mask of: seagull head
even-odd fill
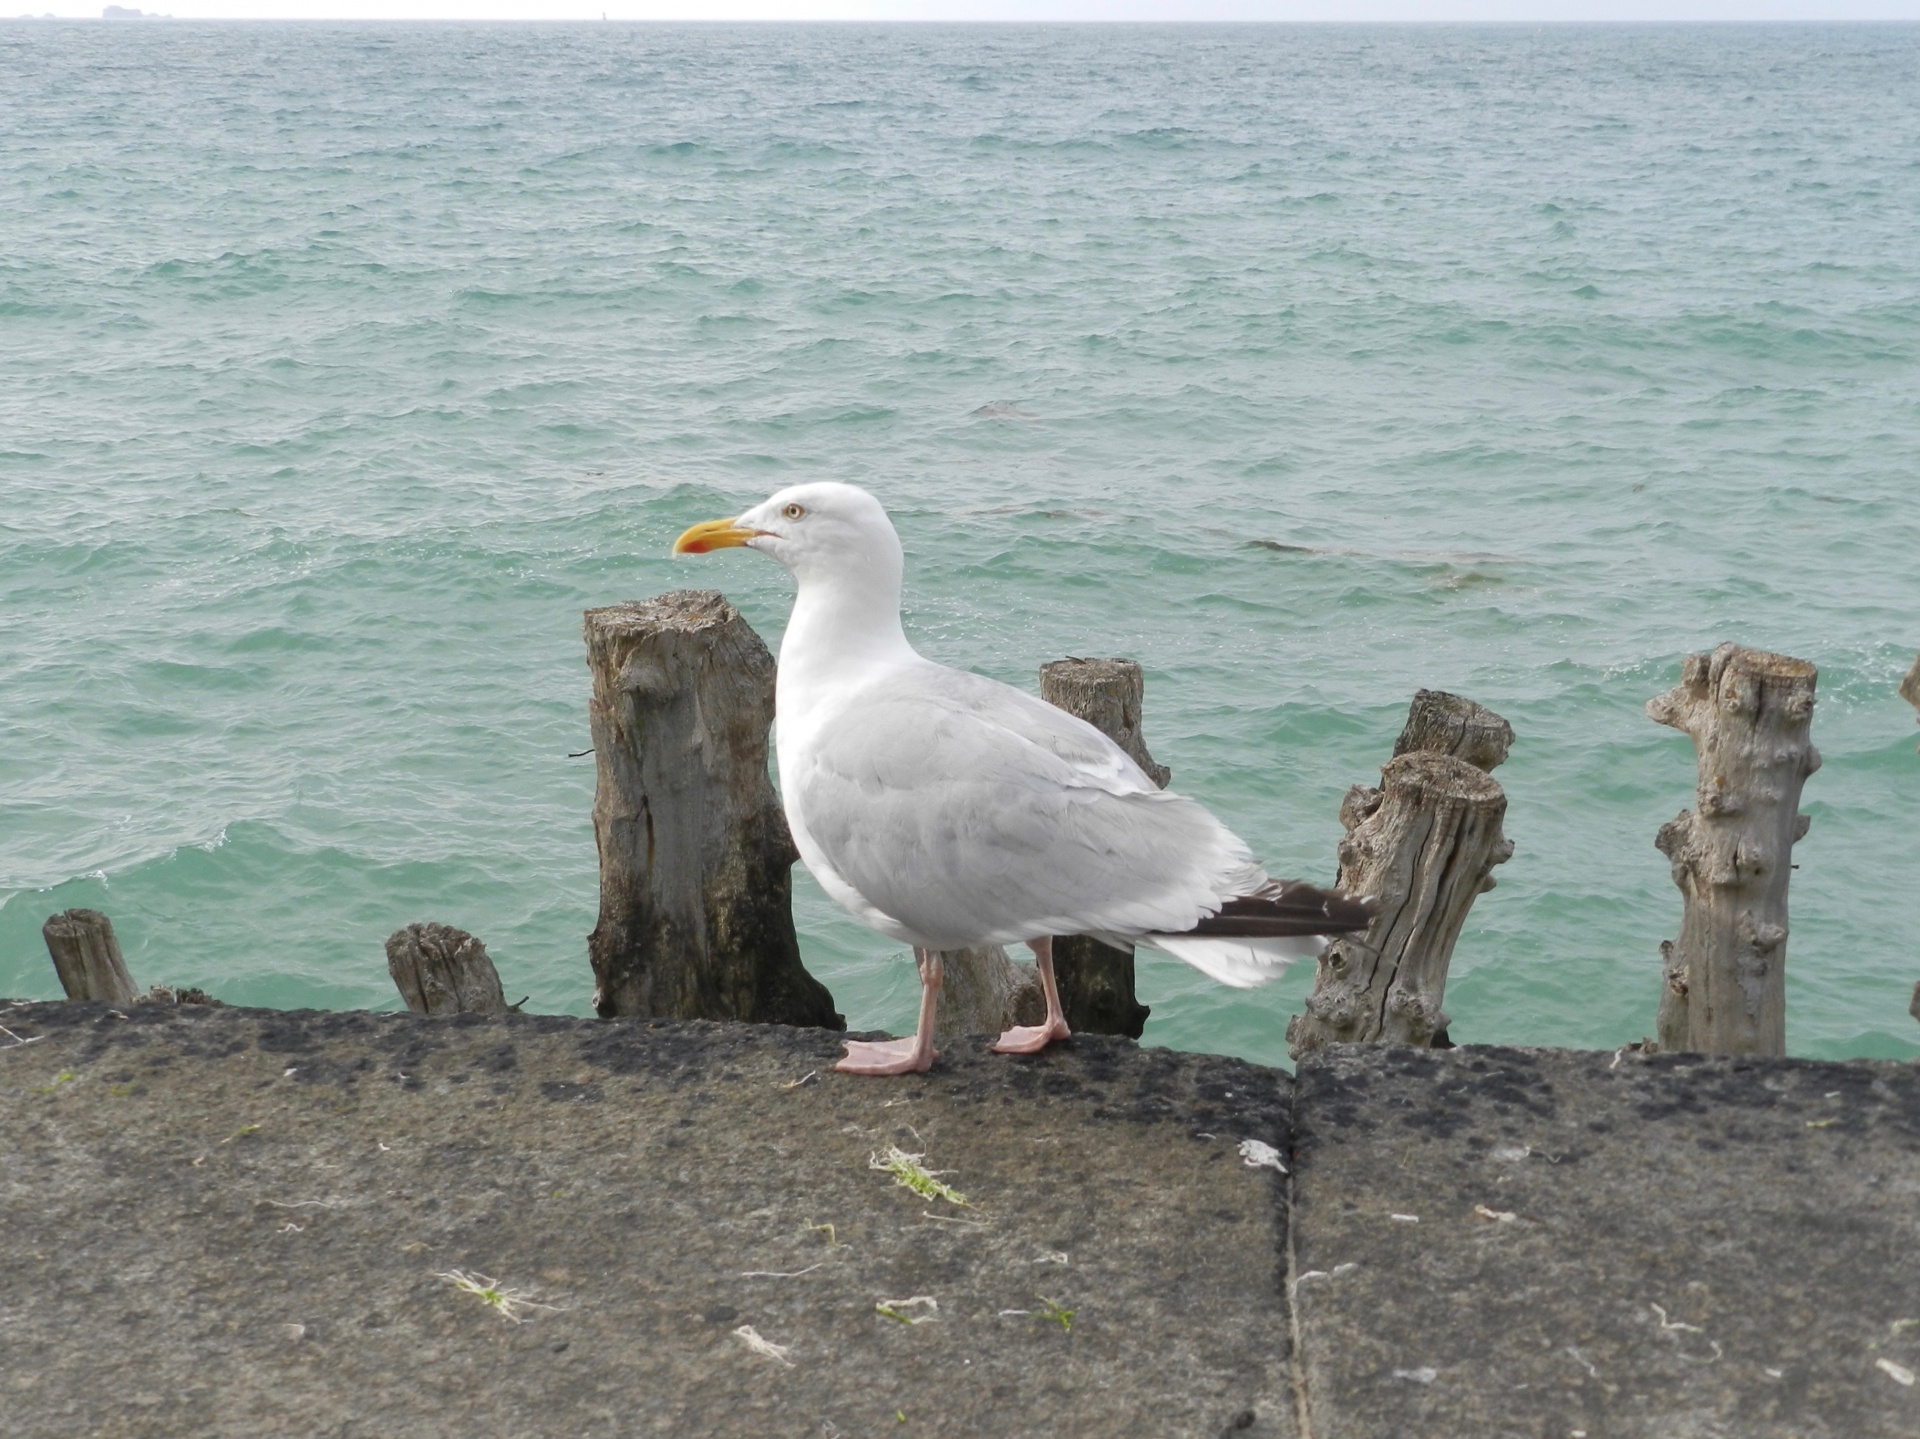
[[[746,547],[761,551],[780,561],[803,582],[817,576],[890,581],[897,593],[903,562],[900,541],[881,503],[867,491],[851,484],[823,481],[789,487],[735,517],[696,524],[677,537],[672,552],[700,554],[725,547]]]

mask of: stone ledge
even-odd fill
[[[1920,1388],[1903,1385],[1878,1362],[1920,1372],[1920,1069],[1893,1063],[1838,1063],[1484,1048],[1436,1051],[1345,1047],[1302,1066],[1296,1095],[1295,1242],[1300,1278],[1297,1307],[1314,1439],[1348,1436],[1589,1436],[1593,1439],[1892,1439],[1920,1434]]]
[[[1287,1076],[1241,1063],[1090,1038],[1034,1061],[987,1057],[983,1040],[911,1081],[860,1080],[828,1073],[840,1036],[791,1028],[509,1016],[488,1019],[52,1004],[12,1008],[0,1021],[33,1044],[0,1050],[0,1230],[7,1254],[0,1403],[9,1436],[532,1435],[1213,1434],[1251,1414],[1247,1435],[1293,1434],[1284,1293],[1284,1179],[1237,1156],[1246,1137],[1287,1149]],[[868,1166],[890,1144],[918,1153],[975,1207],[928,1203]],[[437,1274],[479,1272],[551,1305],[514,1324]],[[939,1304],[901,1310],[915,1325],[876,1313],[875,1303],[925,1295]],[[789,1367],[735,1335],[743,1325],[788,1351]],[[1071,1330],[1040,1315],[1042,1295],[1072,1312]]]
[[[1471,1439],[1508,1435],[1646,1439],[1911,1439],[1920,1426],[1920,1319],[1920,1067],[1501,1049],[1335,1048],[1285,1073],[1089,1036],[1030,1061],[956,1045],[927,1077],[875,1082],[830,1074],[840,1037],[823,1031],[719,1024],[23,1003],[0,1012],[0,1072],[1,1407],[10,1436],[702,1435],[1290,1436],[1294,1439]],[[973,1207],[923,1201],[868,1164],[891,1144],[922,1155]],[[514,1324],[443,1276],[486,1274],[542,1303]],[[1291,1177],[1242,1162],[1246,1138],[1290,1155]],[[786,1362],[748,1347],[744,1326],[786,1351]],[[876,1303],[933,1297],[888,1318]]]

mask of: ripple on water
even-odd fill
[[[753,555],[670,562],[674,533],[804,478],[870,483],[893,506],[909,551],[908,626],[938,657],[1021,683],[1060,654],[1134,654],[1150,675],[1146,733],[1156,755],[1285,872],[1330,877],[1340,795],[1379,773],[1415,687],[1460,689],[1508,716],[1511,861],[1474,910],[1447,998],[1457,1039],[1614,1046],[1648,1031],[1678,900],[1651,837],[1692,794],[1690,747],[1641,713],[1688,653],[1728,637],[1811,657],[1822,667],[1811,833],[1796,854],[1789,1043],[1805,1055],[1912,1054],[1910,933],[1916,928],[1913,714],[1892,692],[1916,645],[1920,415],[1909,392],[1920,310],[1910,216],[1920,209],[1919,122],[1906,100],[1920,35],[1894,26],[1504,29],[207,26],[11,28],[6,63],[26,72],[0,122],[0,310],[0,993],[53,993],[37,926],[56,908],[95,903],[115,916],[135,972],[254,1003],[393,1006],[379,942],[401,923],[434,918],[479,932],[532,1007],[585,1012],[596,884],[580,609],[687,585],[722,587],[777,642],[789,583]],[[1152,1041],[1278,1060],[1310,972],[1248,995],[1151,955],[1139,967]],[[910,1022],[913,970],[798,877],[804,950],[856,1027]]]

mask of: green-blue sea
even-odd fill
[[[785,571],[745,551],[672,562],[674,534],[802,479],[844,478],[881,495],[908,548],[908,632],[929,656],[1031,687],[1040,662],[1065,655],[1132,655],[1146,666],[1149,747],[1282,874],[1330,880],[1343,791],[1378,775],[1416,687],[1463,692],[1511,719],[1509,862],[1469,916],[1445,999],[1457,1041],[1613,1047],[1650,1032],[1679,900],[1653,836],[1693,795],[1690,742],[1642,714],[1691,652],[1731,639],[1817,662],[1822,769],[1807,784],[1789,947],[1789,1050],[1821,1057],[1920,1053],[1907,999],[1920,972],[1920,767],[1913,713],[1894,691],[1920,644],[1920,27],[965,27],[217,25],[0,24],[0,995],[57,996],[38,926],[69,905],[109,912],[135,975],[254,1005],[396,1008],[381,941],[415,919],[475,931],[530,1010],[588,1013],[597,885],[581,610],[684,586],[721,587],[776,645],[791,596]],[[1148,1042],[1280,1062],[1311,966],[1260,992],[1225,991],[1169,959],[1141,956]],[[802,952],[856,1027],[911,1026],[913,966],[796,875]]]

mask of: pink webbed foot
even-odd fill
[[[994,1052],[1006,1054],[1030,1054],[1039,1052],[1052,1042],[1068,1038],[1071,1032],[1063,1019],[1052,1019],[1038,1026],[1016,1026],[1002,1033],[991,1047]]]
[[[882,1076],[924,1072],[929,1069],[935,1056],[930,1046],[922,1052],[916,1037],[879,1042],[845,1041],[846,1055],[834,1065],[835,1072]]]

